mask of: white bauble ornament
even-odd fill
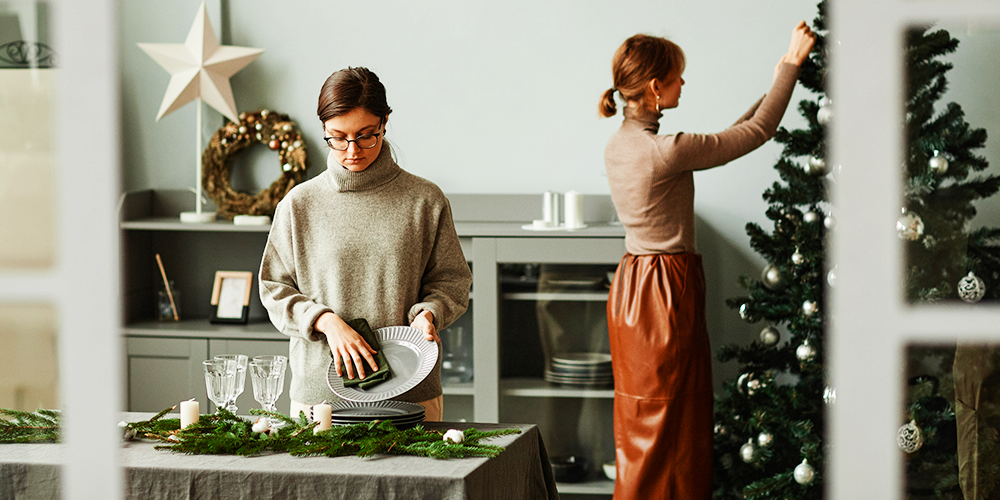
[[[898,218],[896,226],[897,234],[901,239],[908,241],[914,241],[920,238],[924,232],[924,224],[918,213],[909,211],[904,208],[902,211],[902,215]]]
[[[807,172],[813,175],[825,175],[827,172],[827,168],[825,160],[821,157],[814,156],[809,158],[806,169]]]
[[[836,219],[831,213],[824,218],[824,226],[828,229],[832,230],[836,225]]]
[[[737,381],[737,388],[740,393],[752,396],[756,393],[756,391],[765,387],[766,385],[761,380],[757,379],[753,373],[748,372],[741,375]]]
[[[759,446],[766,447],[770,446],[773,442],[774,437],[771,433],[764,431],[766,432],[761,432],[758,436],[757,441]]]
[[[836,279],[836,272],[837,268],[836,266],[828,272],[827,277],[827,282],[830,287],[835,287]]]
[[[957,286],[958,294],[963,301],[970,303],[974,303],[980,301],[985,294],[986,288],[983,280],[970,271],[967,275],[960,280]]]
[[[911,420],[910,422],[900,427],[897,434],[897,444],[901,450],[907,453],[911,453],[915,452],[921,448],[923,443],[922,433],[920,429],[916,424],[915,420]]]
[[[818,304],[814,301],[805,301],[802,306],[802,311],[805,316],[811,316],[817,312],[818,312]]]
[[[933,157],[929,159],[929,163],[928,163],[930,171],[936,175],[942,175],[946,173],[948,169],[949,165],[948,161],[946,157],[939,154],[939,151],[935,150]]]
[[[813,211],[807,211],[803,216],[803,221],[807,223],[813,223],[819,220],[819,214]]]
[[[749,463],[753,461],[756,449],[753,443],[752,437],[746,444],[742,445],[739,451],[740,457],[744,462]]]
[[[804,263],[805,261],[805,257],[797,250],[792,254],[791,258],[791,262],[795,265],[800,265]]]
[[[828,386],[824,390],[823,399],[825,404],[829,405],[833,405],[836,401],[836,389]]]
[[[450,441],[457,444],[464,442],[464,435],[463,431],[456,429],[450,429],[444,433],[443,438],[444,441]]]
[[[769,325],[762,329],[759,335],[759,338],[762,344],[766,346],[772,346],[776,344],[780,339],[780,332],[773,325]]]
[[[796,357],[801,361],[810,361],[814,359],[817,353],[816,348],[807,341],[804,342],[796,348]]]
[[[772,264],[765,267],[762,272],[761,279],[763,283],[768,289],[776,291],[782,289],[786,283],[784,277],[780,268]]]
[[[793,476],[796,482],[803,485],[807,485],[811,483],[815,476],[815,469],[808,463],[806,459],[803,459],[802,463],[796,466],[793,472]]]

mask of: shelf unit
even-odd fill
[[[190,209],[190,194],[182,191],[143,191],[124,194],[119,218],[123,253],[123,301],[122,333],[126,342],[127,393],[130,411],[159,411],[139,405],[174,404],[178,394],[202,394],[203,408],[209,407],[200,384],[200,373],[177,375],[176,370],[192,369],[211,354],[244,350],[248,354],[287,353],[287,338],[272,327],[258,298],[255,279],[249,325],[217,325],[207,322],[212,279],[216,270],[247,270],[256,272],[270,226],[237,226],[227,221],[188,224],[179,222],[177,213]],[[520,421],[521,415],[538,424],[551,456],[562,452],[564,442],[593,440],[590,456],[606,456],[611,441],[610,412],[613,396],[612,389],[582,389],[554,386],[542,380],[540,371],[528,377],[504,376],[501,361],[509,340],[518,338],[518,331],[501,331],[503,303],[528,307],[540,301],[575,303],[599,309],[607,299],[607,290],[505,291],[500,279],[502,264],[534,263],[541,265],[601,265],[613,269],[624,252],[624,233],[621,226],[588,222],[584,230],[534,232],[520,227],[541,212],[541,195],[449,195],[465,257],[473,264],[474,299],[462,319],[473,331],[473,382],[444,386],[446,419],[487,422]],[[181,292],[182,322],[160,322],[153,319],[156,288],[161,280],[153,256],[160,252],[169,277]],[[600,431],[594,436],[559,436],[564,426],[547,420],[575,405],[580,419],[598,415]],[[595,461],[591,482],[558,485],[561,494],[610,495],[614,482],[600,478],[600,463]],[[613,220],[608,197],[587,197],[586,221]],[[141,382],[151,393],[163,393],[166,400],[158,400],[155,394],[138,395],[127,391]],[[238,404],[242,409],[256,406],[245,392]],[[552,407],[551,415],[530,416],[530,412]]]

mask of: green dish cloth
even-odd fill
[[[364,379],[357,376],[357,371],[355,366],[355,379],[348,378],[347,371],[345,365],[341,361],[341,368],[343,383],[344,387],[357,387],[361,389],[367,390],[392,378],[392,371],[375,334],[365,318],[358,318],[345,321],[346,324],[359,333],[368,345],[377,351],[374,356],[376,364],[379,368],[373,373],[367,373]],[[366,373],[371,367],[364,360]]]

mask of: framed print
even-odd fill
[[[252,286],[253,272],[227,271],[216,271],[211,300],[211,323],[247,323],[248,319],[249,303]]]

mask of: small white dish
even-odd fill
[[[603,471],[606,477],[614,482],[616,478],[616,464],[613,460],[612,462],[605,463],[602,465]]]

